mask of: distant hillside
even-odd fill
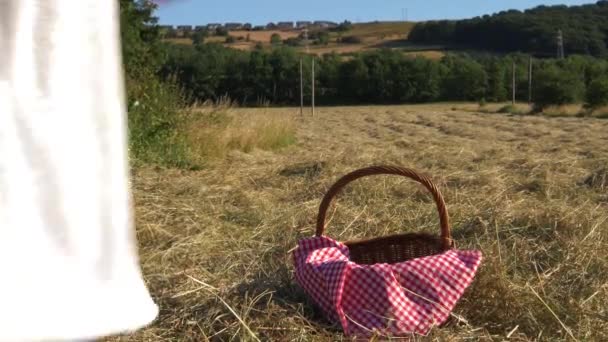
[[[522,12],[513,10],[471,19],[455,21],[432,21],[417,24],[410,33],[409,39],[412,43],[423,44],[451,44],[463,46],[470,48],[503,52],[513,52],[517,51],[535,54],[539,56],[555,56],[557,52],[557,41],[558,29],[563,32],[565,54],[588,54],[596,56],[608,56],[608,1],[604,0],[593,4],[578,6],[541,6]]]
[[[271,47],[270,40],[272,35],[277,34],[281,37],[284,45],[289,45],[301,51],[307,51],[313,54],[322,55],[334,52],[340,54],[350,54],[363,51],[375,50],[381,48],[388,48],[401,50],[404,54],[424,56],[433,59],[440,59],[444,54],[442,46],[414,45],[408,43],[407,38],[415,23],[409,22],[388,21],[384,22],[355,23],[346,30],[335,30],[319,28],[309,30],[309,36],[308,47],[304,38],[304,30],[300,29],[284,30],[273,29],[257,30],[230,30],[227,35],[234,38],[227,40],[227,36],[219,36],[210,34],[203,40],[208,43],[221,43],[226,47],[242,50],[252,50],[257,46],[261,45],[267,48]],[[192,44],[192,38],[168,38],[164,40],[178,44]],[[322,43],[319,38],[323,34],[327,35]]]

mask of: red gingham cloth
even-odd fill
[[[442,324],[447,320],[456,303],[473,280],[482,258],[480,251],[468,251],[450,250],[441,254],[419,258],[396,264],[361,265],[350,261],[348,246],[327,237],[316,237],[301,240],[294,252],[295,274],[297,281],[311,298],[320,306],[330,319],[340,323],[346,335],[356,335],[369,336],[374,332],[394,336],[416,334],[426,335],[433,326]]]

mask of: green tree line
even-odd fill
[[[604,0],[596,3],[578,6],[540,6],[524,11],[512,10],[470,19],[452,21],[448,20],[423,22],[416,25],[409,35],[409,40],[415,43],[424,44],[445,44],[465,46],[471,48],[508,52],[522,52],[534,54],[538,56],[557,56],[557,38],[558,30],[562,30],[566,54],[587,54],[597,56],[608,56],[608,1]]]
[[[178,132],[178,128],[183,118],[180,113],[185,104],[179,85],[162,77],[160,73],[163,67],[167,63],[168,53],[167,46],[162,43],[160,31],[154,13],[157,7],[152,1],[144,0],[119,0],[122,55],[126,83],[129,137],[129,154],[133,162],[154,163],[175,166],[187,166],[186,145]]]
[[[154,15],[157,6],[149,0],[119,0],[124,67],[127,90],[130,155],[135,162],[149,162],[175,166],[188,166],[187,147],[179,128],[188,125],[187,117],[181,114],[188,101],[218,100],[222,97],[228,97],[243,105],[271,104],[299,105],[300,82],[299,77],[300,61],[303,61],[305,93],[310,97],[312,56],[302,54],[288,46],[276,46],[269,50],[259,47],[252,51],[238,51],[224,47],[220,44],[205,44],[202,39],[193,46],[183,46],[164,43]],[[529,55],[513,54],[500,57],[492,54],[450,54],[439,60],[407,57],[398,51],[385,49],[346,56],[329,54],[316,58],[316,102],[324,105],[415,103],[442,101],[504,101],[510,99],[513,64],[515,66],[517,100],[527,100],[529,91],[527,78]],[[562,60],[550,59],[533,59],[533,100],[538,107],[575,102],[586,102],[590,107],[608,106],[608,60],[589,56],[574,55]],[[604,8],[605,1],[595,5]]]
[[[450,54],[439,60],[407,56],[397,51],[388,49],[356,54],[346,57],[331,53],[315,59],[317,99],[319,104],[380,104],[419,103],[441,101],[503,101],[511,99],[513,65],[515,65],[516,98],[521,101],[528,100],[529,89],[528,72],[530,56],[522,54],[514,54],[500,57],[491,55]],[[250,52],[233,50],[217,44],[203,44],[195,46],[176,45],[171,47],[161,72],[165,77],[174,76],[194,100],[216,100],[226,96],[243,105],[251,105],[268,102],[279,105],[295,105],[299,103],[299,78],[300,58],[303,62],[305,93],[310,94],[312,56],[304,55],[289,47],[277,47],[271,50],[258,49]],[[533,59],[533,100],[541,105],[587,101],[588,89],[608,79],[608,61],[598,58],[576,55],[562,60],[552,59]]]

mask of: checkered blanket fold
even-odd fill
[[[314,237],[300,241],[294,253],[295,275],[297,281],[311,298],[320,306],[330,319],[340,323],[346,335],[367,336],[377,333],[384,335],[399,336],[415,334],[426,335],[432,327],[443,324],[466,289],[472,282],[482,258],[481,251],[471,251],[450,250],[437,255],[419,258],[396,264],[361,265],[350,261],[348,246],[327,237]]]

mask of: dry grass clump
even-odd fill
[[[608,191],[608,168],[602,168],[593,172],[585,179],[584,184],[590,187],[595,188],[602,190],[607,189]]]
[[[186,129],[194,158],[201,158],[205,160],[224,157],[231,151],[240,151],[248,153],[255,149],[272,150],[289,146],[295,142],[295,124],[293,116],[289,114],[273,113],[267,113],[263,110],[245,112],[236,110],[228,105],[207,105],[193,109],[196,118],[191,126]]]
[[[592,116],[595,117],[604,119],[608,118],[608,106],[604,106],[596,109],[592,111]]]
[[[530,114],[532,112],[532,108],[530,105],[526,104],[508,104],[499,108],[496,112],[499,113],[511,114],[522,115]]]
[[[523,115],[531,114],[533,110],[532,106],[526,103],[515,103],[515,106],[511,103],[487,103],[482,100],[477,105],[473,104],[469,104],[461,105],[460,108],[464,110],[472,112],[493,114],[496,113],[506,114]]]
[[[547,116],[554,117],[569,117],[580,116],[584,114],[584,109],[582,104],[568,104],[570,105],[550,106],[544,109],[542,113]]]
[[[414,58],[418,57],[422,57],[433,60],[437,61],[442,59],[446,54],[446,52],[441,50],[426,50],[426,51],[404,52],[403,54]]]
[[[153,325],[132,335],[107,339],[114,341],[346,341],[339,327],[326,321],[294,281],[291,251],[299,239],[313,235],[317,209],[324,193],[337,178],[354,169],[380,163],[403,165],[428,173],[438,184],[446,199],[458,248],[482,250],[484,259],[477,278],[454,310],[454,320],[417,341],[507,340],[524,341],[608,341],[608,203],[605,166],[608,161],[608,120],[489,115],[450,109],[444,105],[320,108],[317,117],[299,121],[296,127],[297,143],[281,150],[231,154],[210,164],[204,171],[187,171],[140,168],[133,171],[137,231],[145,280],[162,311]],[[327,234],[341,240],[411,231],[439,232],[437,214],[431,198],[422,187],[393,175],[361,179],[344,190],[328,214]],[[222,128],[240,124],[236,118],[273,118],[285,116],[291,109],[230,109],[232,121],[218,120]],[[200,122],[195,132],[209,128]]]

